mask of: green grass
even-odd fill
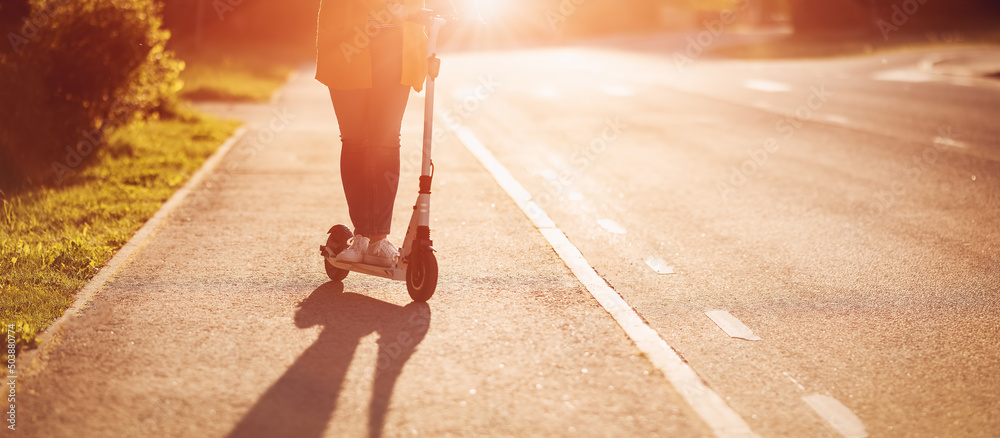
[[[180,93],[181,97],[188,100],[199,101],[263,102],[269,99],[277,89],[284,85],[292,69],[286,66],[258,66],[253,60],[224,57],[213,63],[205,63],[196,61],[187,63],[187,68],[180,74],[185,86]]]
[[[16,325],[18,348],[30,347],[37,343],[37,335],[72,304],[79,289],[89,281],[174,192],[184,184],[235,130],[240,123],[197,114],[190,110],[182,110],[178,117],[168,120],[152,120],[130,125],[110,134],[104,146],[87,159],[86,163],[56,186],[30,189],[0,197],[0,296],[0,323]],[[180,57],[186,61],[186,69],[181,76],[185,84],[179,96],[187,101],[212,100],[247,102],[266,102],[281,87],[299,62],[308,58],[307,53],[275,48],[215,48],[177,51]]]
[[[36,342],[36,334],[64,312],[72,302],[76,293],[112,256],[202,164],[235,130],[239,123],[188,113],[175,119],[138,122],[112,133],[103,148],[86,159],[93,160],[91,165],[69,176],[63,185],[12,194],[2,201],[2,216],[0,222],[0,286],[0,321],[18,326],[18,346],[30,346]]]
[[[180,93],[180,97],[187,100],[197,101],[263,102],[269,100],[275,91],[286,83],[289,76],[295,68],[297,57],[275,53],[277,49],[261,48],[252,52],[245,48],[225,49],[221,47],[200,50],[179,49],[179,56],[185,60],[186,68],[181,74],[184,86]]]

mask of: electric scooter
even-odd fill
[[[428,37],[428,63],[424,115],[422,166],[418,195],[399,256],[394,265],[388,268],[360,263],[341,263],[335,257],[349,246],[349,241],[354,237],[350,228],[343,224],[334,225],[329,231],[327,243],[319,248],[324,259],[326,272],[332,281],[343,281],[350,272],[377,276],[396,281],[405,281],[409,295],[415,302],[427,302],[435,292],[438,278],[438,266],[430,234],[429,224],[431,187],[434,167],[431,158],[435,84],[440,68],[440,60],[437,56],[437,40],[440,29],[448,22],[447,18],[426,9],[421,13],[409,19],[424,24]]]

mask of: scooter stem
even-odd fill
[[[417,227],[429,227],[429,215],[430,191],[432,172],[432,165],[431,156],[433,137],[434,111],[435,83],[440,69],[440,60],[436,54],[437,39],[441,28],[447,21],[442,17],[432,17],[427,24],[428,38],[428,72],[425,95],[424,122],[422,161],[422,168],[420,186],[420,192],[417,205]]]
[[[445,19],[438,17],[433,17],[430,21],[427,31],[429,36],[427,49],[428,63],[428,73],[426,87],[424,118],[423,151],[423,163],[422,176],[431,176],[431,166],[430,162],[432,138],[433,138],[433,119],[434,109],[435,87],[436,79],[440,69],[440,60],[436,54],[437,41],[440,29],[446,22]]]

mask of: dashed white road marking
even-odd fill
[[[823,115],[823,119],[830,122],[843,125],[848,125],[852,122],[848,118],[840,115],[834,114],[828,114],[824,116]]]
[[[559,93],[557,89],[553,87],[545,86],[547,87],[541,87],[534,90],[534,96],[547,99],[554,99],[559,97]]]
[[[759,341],[763,340],[758,336],[748,327],[738,319],[732,315],[728,311],[720,310],[706,312],[707,316],[711,319],[724,331],[731,337],[751,341]]]
[[[601,91],[607,95],[611,96],[620,97],[627,97],[635,95],[635,91],[632,87],[621,85],[609,85],[602,88]]]
[[[879,81],[913,83],[939,83],[965,87],[975,87],[1000,89],[1000,83],[994,80],[985,78],[953,76],[926,73],[918,70],[886,70],[874,74],[872,78]]]
[[[663,275],[667,275],[675,273],[673,266],[668,265],[665,261],[657,258],[648,258],[645,263],[658,274]]]
[[[783,372],[783,376],[784,375],[791,381],[802,391],[806,391],[806,388],[789,374],[788,372]]]
[[[904,82],[917,83],[932,82],[936,79],[929,74],[914,70],[886,70],[874,74],[873,78],[878,81],[897,82]]]
[[[656,368],[660,370],[677,391],[718,437],[757,437],[746,422],[717,394],[705,385],[701,379],[659,335],[656,331],[649,327],[635,311],[593,268],[578,249],[554,223],[523,187],[493,155],[471,131],[457,123],[451,123],[448,127],[479,161],[547,240],[567,266],[592,295],[616,321]]]
[[[756,108],[766,111],[778,113],[782,113],[783,111],[782,109],[767,102],[762,101],[758,101],[753,104]]]
[[[793,89],[790,85],[780,82],[758,79],[748,79],[744,81],[744,86],[749,89],[759,91],[771,93],[788,92]]]
[[[858,417],[848,408],[836,399],[832,397],[818,394],[808,395],[802,399],[821,417],[835,429],[845,438],[864,438],[869,436],[864,425]]]
[[[622,235],[627,234],[627,230],[622,226],[616,222],[610,219],[601,219],[597,221],[598,225],[613,234]]]
[[[964,149],[968,148],[968,145],[966,143],[956,140],[952,138],[942,137],[936,137],[933,142],[938,145]]]

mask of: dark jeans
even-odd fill
[[[400,136],[402,119],[411,87],[401,85],[402,67],[402,32],[400,28],[386,28],[373,37],[369,47],[372,57],[372,76],[373,87],[369,89],[339,90],[331,89],[330,93],[340,128],[342,144],[341,161],[341,174],[350,215],[356,234],[367,236],[389,234],[394,203],[398,187],[400,168]]]

